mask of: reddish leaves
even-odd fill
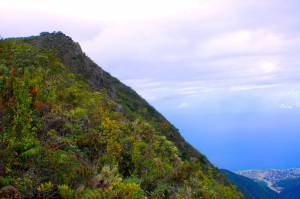
[[[15,67],[10,67],[10,75],[12,76],[16,76],[17,75],[17,71]]]
[[[15,101],[13,96],[9,97],[9,98],[7,102],[7,106],[11,108],[14,106]]]
[[[21,195],[19,191],[14,187],[10,185],[8,186],[6,186],[0,189],[0,198],[9,199],[13,198],[14,199],[21,199]]]
[[[36,87],[32,86],[30,86],[31,94],[34,96],[36,96],[38,91]]]
[[[44,115],[47,111],[48,113],[49,108],[49,105],[47,103],[37,100],[36,99],[33,103],[33,107],[41,114]]]
[[[3,105],[2,101],[0,101],[0,115],[4,110],[4,103]]]

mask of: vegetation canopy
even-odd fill
[[[83,63],[89,63],[89,59],[82,53],[77,44],[61,33],[44,33],[37,37],[1,40],[0,45],[0,186],[0,198],[126,198],[130,199],[139,198],[201,198],[208,199],[243,198],[241,194],[228,182],[222,174],[208,162],[204,156],[197,152],[180,137],[175,133],[175,128],[134,92],[104,72],[102,74],[103,80],[92,78],[90,68],[84,68]],[[75,55],[66,54],[66,50],[73,51]],[[46,45],[39,41],[47,41]],[[66,49],[70,45],[75,48]],[[62,46],[62,41],[67,43]]]

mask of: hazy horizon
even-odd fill
[[[84,52],[104,69],[134,89],[178,128],[185,139],[205,155],[218,167],[232,170],[278,168],[295,168],[300,167],[298,155],[300,148],[300,123],[298,119],[300,115],[300,60],[298,55],[300,51],[300,15],[298,11],[300,3],[295,0],[254,1],[246,0],[199,1],[195,0],[181,1],[177,0],[149,1],[130,0],[126,1],[97,1],[89,0],[76,2],[65,0],[47,0],[42,2],[34,0],[24,1],[13,0],[0,3],[1,36],[5,38],[36,35],[44,31],[61,31],[70,36],[81,45]]]

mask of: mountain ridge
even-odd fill
[[[166,133],[166,136],[170,139],[178,143],[178,147],[183,149],[183,151],[187,150],[186,154],[189,154],[200,160],[204,163],[210,164],[205,156],[201,154],[193,147],[186,141],[183,138],[175,127],[171,123],[166,120],[166,118],[159,113],[139,95],[131,88],[122,83],[118,79],[113,77],[94,62],[82,52],[80,45],[72,40],[72,39],[61,32],[47,33],[45,32],[40,34],[40,36],[34,37],[30,37],[28,40],[29,43],[33,45],[44,49],[55,50],[58,56],[62,58],[62,62],[71,69],[71,71],[77,74],[84,74],[84,78],[86,78],[91,85],[97,88],[105,88],[109,91],[109,95],[118,103],[124,107],[123,101],[130,99],[121,99],[122,92],[127,92],[129,91],[132,96],[138,99],[141,103],[136,106],[142,109],[145,107],[152,112],[155,116],[161,120],[165,120],[170,127],[169,132]],[[146,118],[150,116],[145,115]],[[173,140],[175,136],[177,139]]]
[[[0,157],[0,197],[52,198],[184,198],[235,198],[239,199],[243,197],[218,169],[209,162],[207,158],[185,141],[176,128],[133,90],[103,70],[83,53],[79,45],[69,37],[60,32],[48,33],[43,32],[38,36],[0,40],[0,85],[1,89],[0,114],[0,128],[3,133],[0,142],[0,154],[6,154]]]

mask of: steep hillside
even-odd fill
[[[80,46],[62,33],[44,33],[36,37],[1,40],[0,45],[0,133],[0,198],[137,198],[206,198],[227,199],[242,198],[242,196],[210,162],[182,138],[177,130],[161,115],[135,92],[101,69],[82,52]]]
[[[222,170],[222,171],[228,178],[232,183],[236,185],[241,192],[242,192],[247,199],[279,199],[278,194],[274,191],[272,190],[266,185],[261,184],[251,179],[234,173],[227,170]]]
[[[38,47],[49,50],[54,51],[55,54],[70,71],[81,76],[92,86],[99,89],[104,88],[113,101],[120,105],[120,109],[131,114],[138,114],[148,121],[152,123],[153,126],[157,128],[169,139],[173,141],[180,150],[184,159],[188,159],[194,157],[204,163],[204,165],[209,164],[205,156],[202,155],[183,139],[177,129],[133,90],[129,87],[125,85],[117,79],[111,76],[110,74],[103,70],[88,57],[83,53],[78,43],[76,43],[69,37],[60,32],[55,33],[41,33],[41,35],[37,37],[33,37],[26,39],[26,42]]]

